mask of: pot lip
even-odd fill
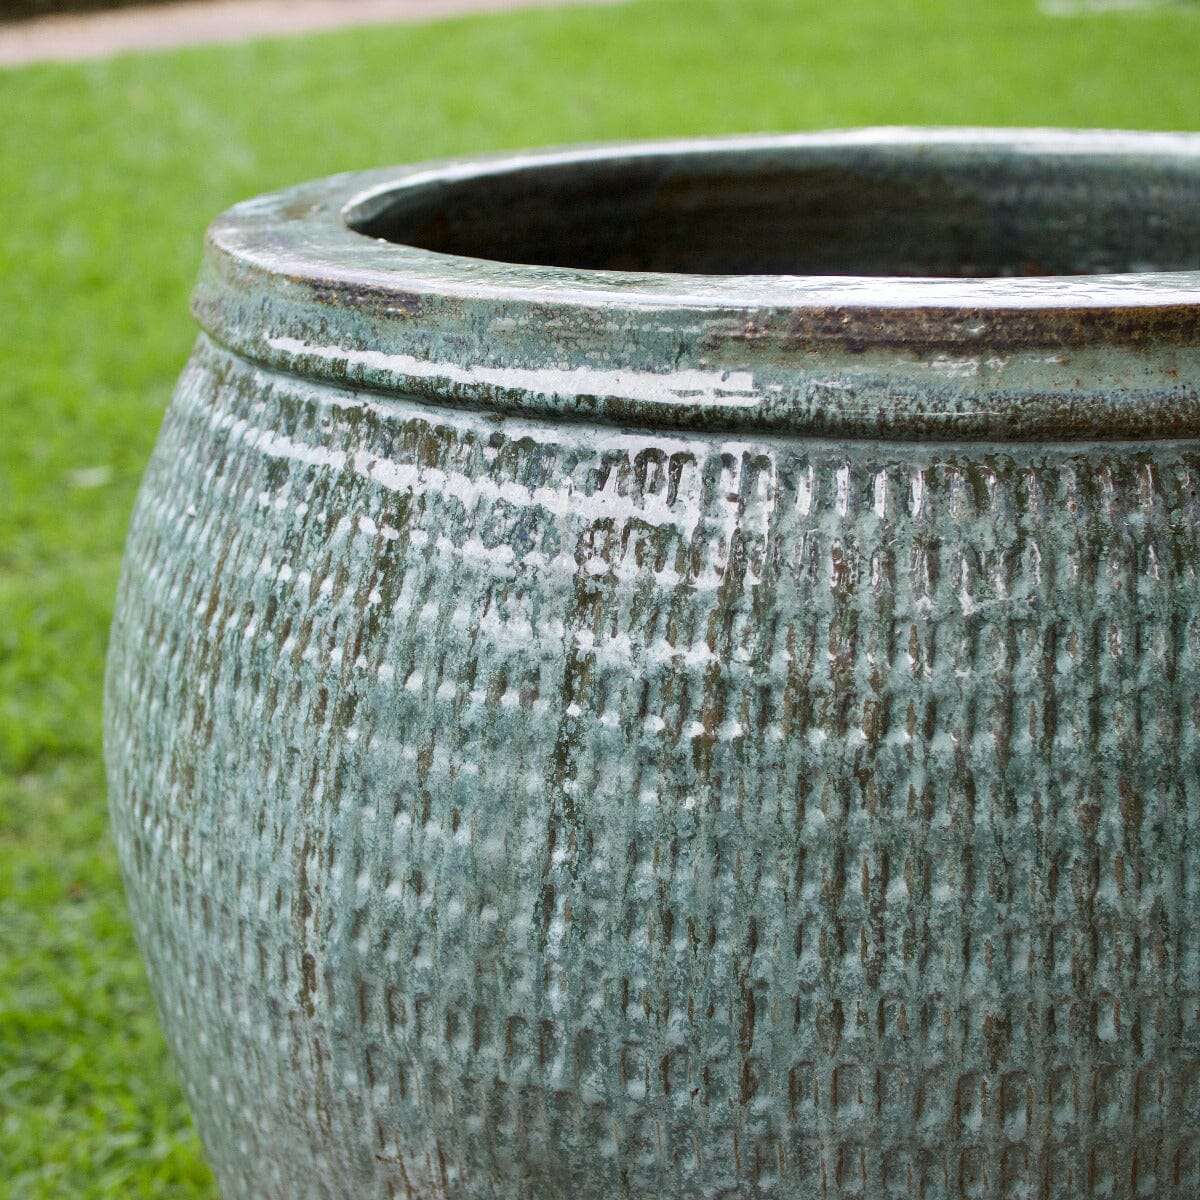
[[[899,155],[1074,156],[1200,167],[1200,133],[900,127],[600,144],[469,157],[337,175],[236,204],[211,225],[192,309],[210,338],[258,363],[288,372],[450,401],[629,422],[875,436],[1144,436],[1133,404],[1080,421],[1064,418],[1063,396],[991,395],[969,388],[949,410],[943,395],[919,412],[909,396],[869,408],[849,399],[836,380],[813,398],[814,373],[858,372],[882,357],[901,369],[942,359],[990,361],[1065,350],[1083,393],[1090,385],[1080,356],[1160,348],[1170,356],[1200,348],[1200,270],[1103,275],[970,278],[667,274],[524,265],[440,253],[360,234],[347,222],[366,220],[397,194],[538,167],[743,153],[751,165],[779,154],[872,150]],[[1200,431],[1200,407],[1193,376],[1186,396],[1175,389],[1176,419],[1158,432]]]

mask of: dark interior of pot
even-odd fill
[[[348,225],[362,234],[442,253],[521,264],[642,272],[845,276],[989,277],[1067,275],[1200,269],[1200,168],[1194,159],[1151,156],[1026,152],[994,147],[865,147],[763,152],[705,152],[562,160],[426,181],[376,197],[348,214]]]

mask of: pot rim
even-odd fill
[[[748,164],[823,152],[1010,157],[1073,156],[1111,163],[1195,169],[1200,193],[1200,134],[1038,129],[874,128],[825,132],[618,143],[462,158],[339,175],[269,194],[232,207],[210,226],[193,311],[210,338],[266,367],[355,386],[511,412],[580,417],[631,424],[860,437],[1034,439],[1189,437],[1200,431],[1200,270],[972,278],[893,276],[696,274],[605,270],[519,264],[437,252],[356,232],[397,198],[518,172],[689,157],[744,155]]]

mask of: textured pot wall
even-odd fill
[[[1193,1197],[1200,1192],[1200,455],[1197,443],[927,444],[658,432],[494,416],[306,382],[256,368],[201,339],[173,403],[133,521],[109,669],[108,745],[117,832],[139,934],[190,1098],[225,1197],[595,1198],[638,1197]]]

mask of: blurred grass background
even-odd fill
[[[0,1198],[215,1196],[163,1045],[129,927],[107,823],[100,745],[100,701],[104,650],[125,525],[163,410],[195,333],[186,305],[206,222],[225,206],[255,193],[330,172],[450,154],[580,140],[895,123],[1195,128],[1200,120],[1200,13],[1195,6],[1064,18],[1040,15],[1032,0],[857,0],[637,0],[622,8],[537,11],[498,16],[0,72],[0,667]]]

